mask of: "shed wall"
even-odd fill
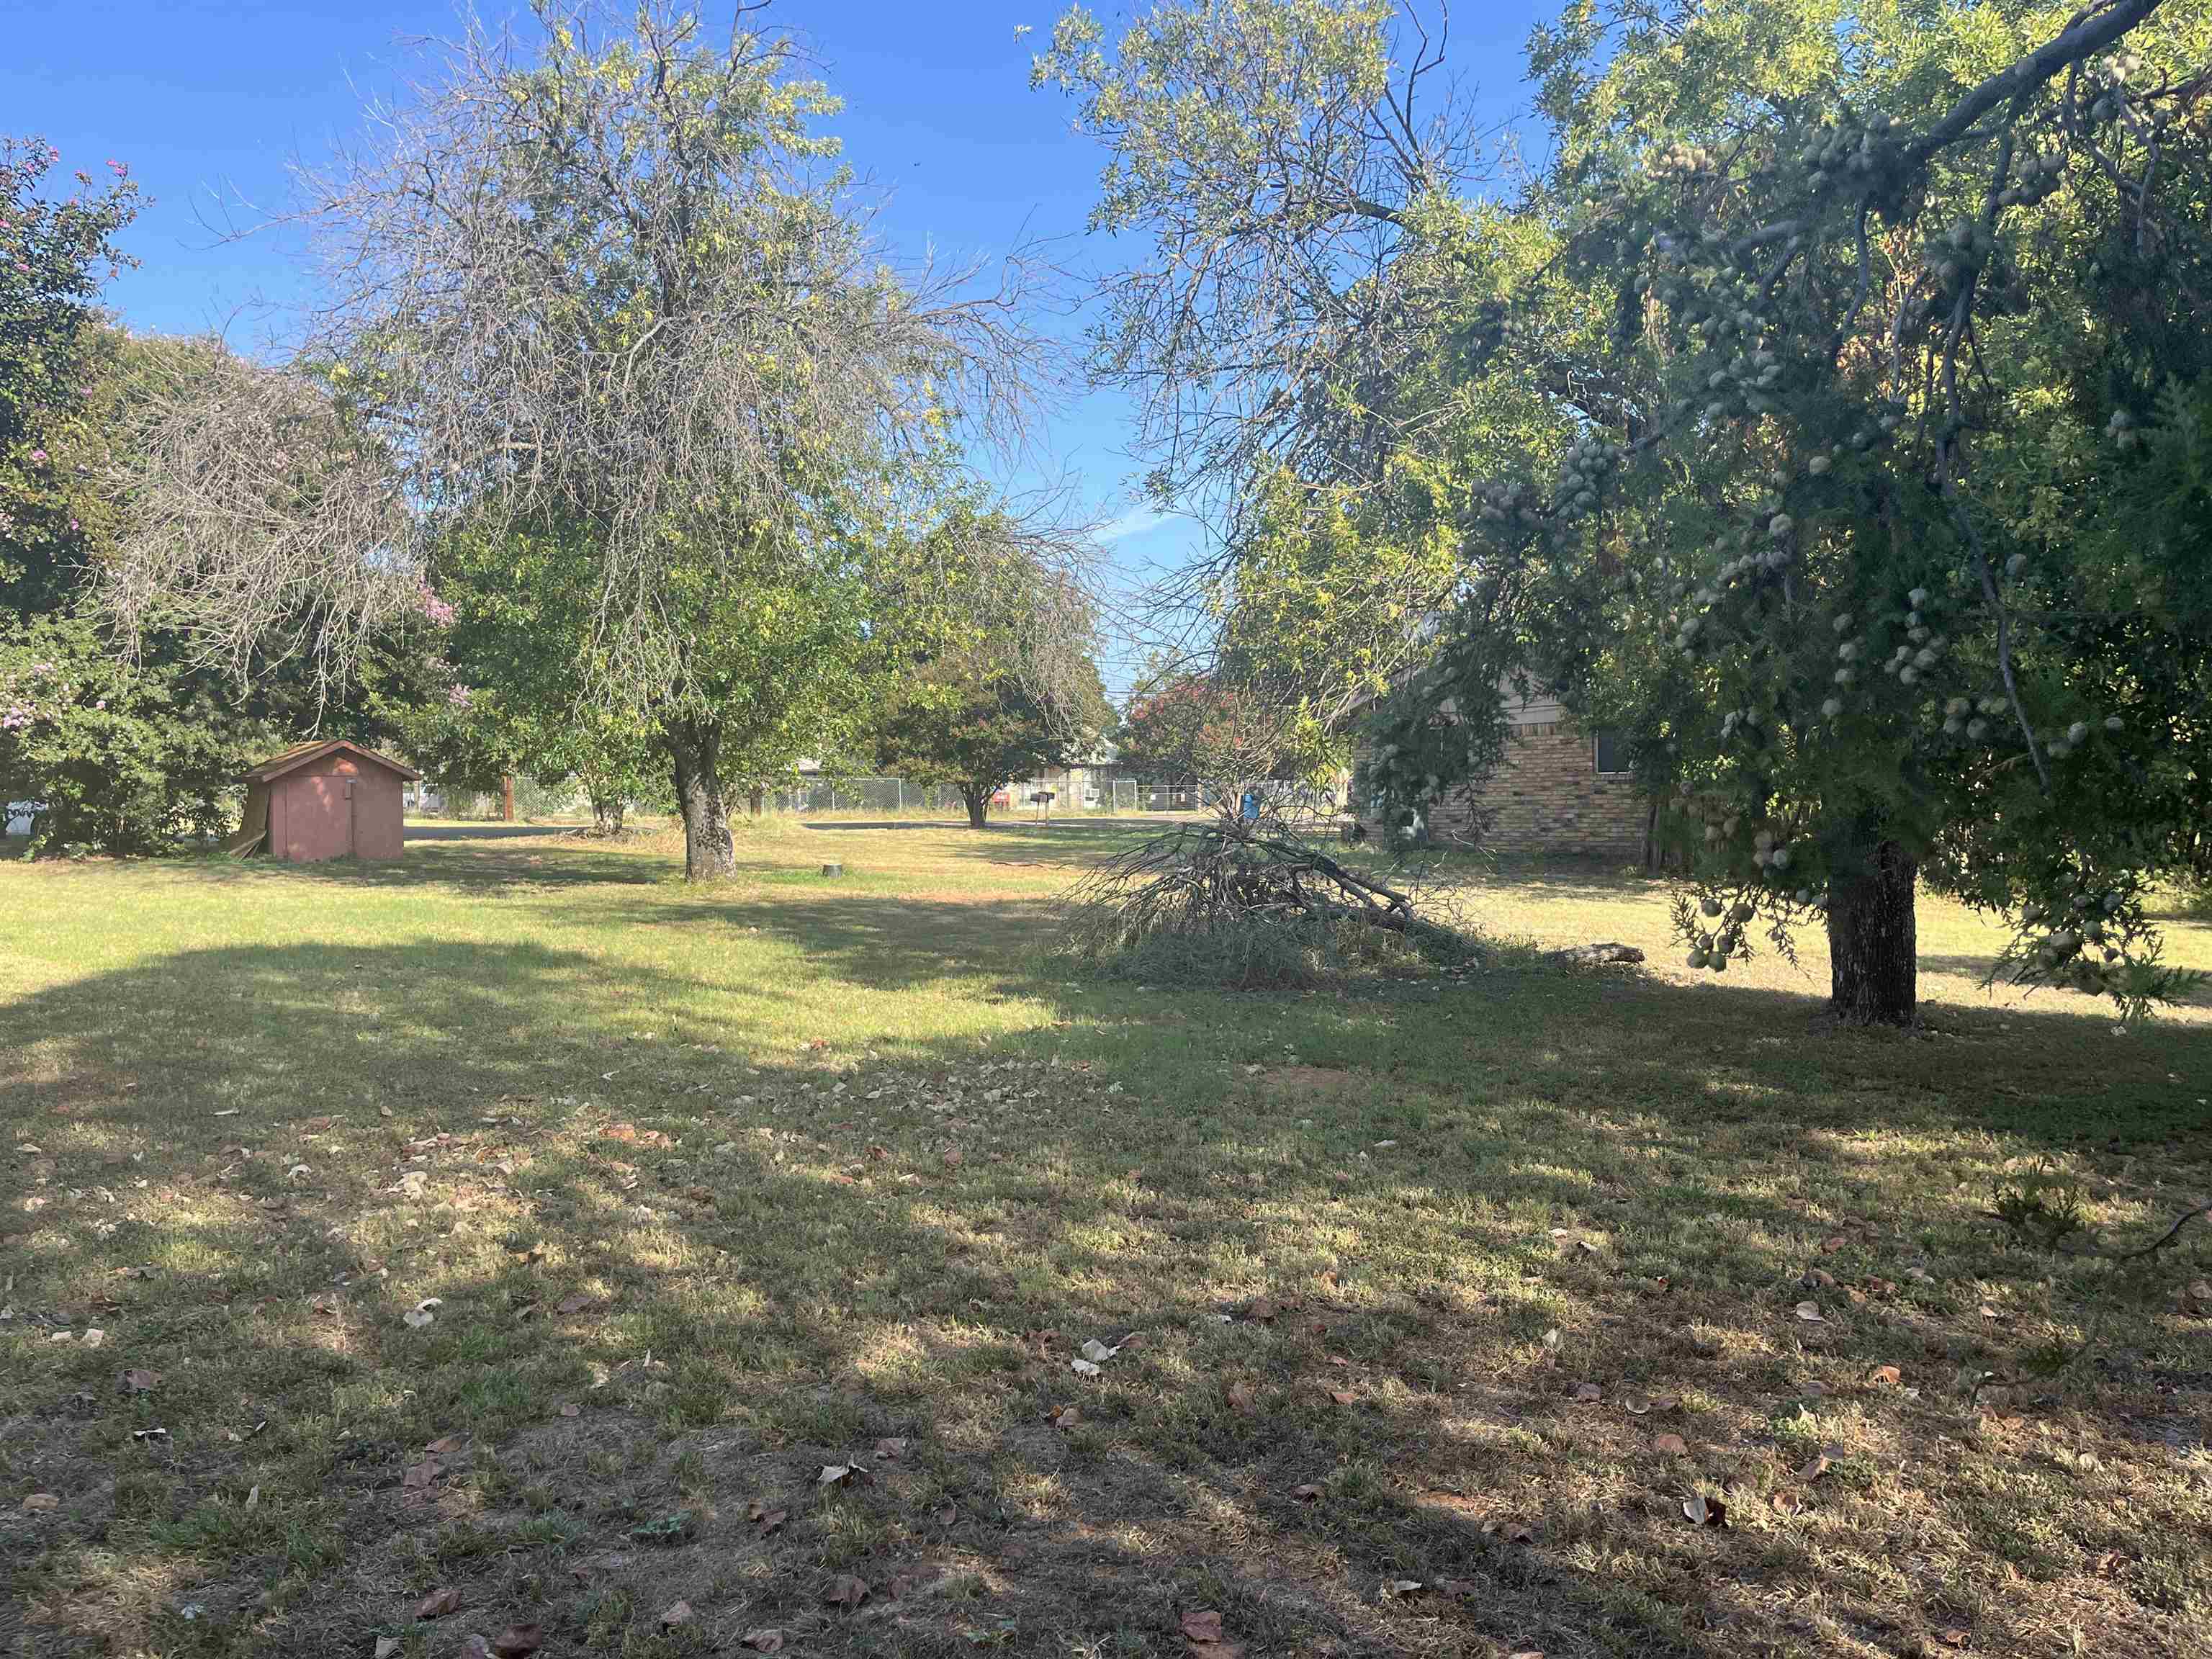
[[[350,855],[368,859],[395,859],[403,852],[403,780],[381,767],[364,764],[349,754],[327,756],[274,781],[270,793],[270,848],[276,856],[293,862],[308,862]]]

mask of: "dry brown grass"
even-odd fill
[[[0,866],[0,903],[27,924],[0,969],[0,1103],[10,1148],[0,1332],[0,1625],[22,1654],[208,1656],[459,1652],[465,1633],[539,1621],[548,1653],[668,1659],[781,1628],[791,1653],[1184,1655],[1182,1614],[1211,1608],[1247,1655],[1352,1655],[2193,1654],[2212,1618],[2212,1323],[2179,1298],[2212,1260],[2204,1236],[2132,1267],[2049,1257],[1979,1218],[2000,1171],[2054,1159],[2111,1236],[2137,1238],[2211,1185],[2208,1035],[2192,1018],[2122,1039],[2069,1003],[1937,1001],[1919,1036],[1839,1031],[1778,986],[1518,967],[1360,995],[1224,996],[1073,981],[1048,955],[1051,896],[1091,843],[1060,832],[836,831],[842,883],[813,875],[830,833],[760,837],[732,890],[687,892],[653,848],[550,841],[423,848],[396,872]],[[1664,902],[1640,884],[1556,879],[1493,890],[1509,932],[1635,939]],[[1070,1368],[1084,1341],[1134,1335],[1094,1378]],[[1726,1504],[1726,1528],[1685,1519],[1692,1496]],[[420,1598],[447,1587],[461,1610],[417,1621]],[[868,1476],[823,1486],[821,1467],[858,1457]],[[870,1586],[857,1609],[825,1600],[845,1575]],[[2175,950],[2212,960],[2212,935],[2183,928]]]

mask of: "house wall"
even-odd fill
[[[368,859],[393,859],[401,856],[404,841],[403,781],[397,775],[342,752],[325,757],[274,781],[270,791],[270,851],[287,861],[307,862],[350,855]]]
[[[1438,836],[1467,836],[1474,824],[1488,820],[1481,844],[1499,854],[1642,859],[1650,804],[1629,775],[1597,774],[1593,740],[1552,702],[1513,710],[1515,720],[1502,763],[1480,789],[1455,794],[1431,811],[1429,827]]]

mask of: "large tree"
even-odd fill
[[[811,673],[802,608],[842,587],[871,546],[903,544],[954,445],[1002,435],[1021,398],[1030,352],[1006,289],[966,297],[961,273],[899,274],[882,262],[818,120],[836,106],[753,6],[720,7],[717,18],[661,0],[636,8],[538,0],[526,40],[473,24],[404,99],[370,111],[370,136],[326,173],[302,176],[331,299],[295,368],[278,374],[243,364],[217,384],[185,389],[156,426],[149,463],[126,481],[139,515],[112,595],[125,617],[151,599],[174,605],[240,665],[279,637],[319,660],[342,663],[411,605],[441,538],[453,532],[557,547],[579,566],[562,578],[580,603],[575,707],[647,728],[669,761],[695,879],[733,868],[726,787],[760,764],[756,739],[788,736],[793,699],[755,672]]]
[[[2205,120],[2212,12],[2201,0],[2113,0],[2081,9],[1954,3],[1912,8],[1746,0],[1668,6],[1574,4],[1532,41],[1532,71],[1553,161],[1486,198],[1462,162],[1458,125],[1418,111],[1442,53],[1377,5],[1190,0],[1141,14],[1112,52],[1086,15],[1064,21],[1039,73],[1068,86],[1115,155],[1101,221],[1151,234],[1155,257],[1118,283],[1101,364],[1146,392],[1163,448],[1191,482],[1236,484],[1228,586],[1234,602],[1314,593],[1315,548],[1350,497],[1364,545],[1396,550],[1424,621],[1418,660],[1325,665],[1394,688],[1382,702],[1372,781],[1403,811],[1417,811],[1493,755],[1499,681],[1534,677],[1631,732],[1637,764],[1698,836],[1697,884],[1679,913],[1692,965],[1724,969],[1761,920],[1778,943],[1808,918],[1826,921],[1838,1011],[1885,1020],[1912,1015],[1915,882],[1931,881],[2011,917],[2014,978],[2107,993],[2130,1013],[2174,988],[2143,912],[2146,883],[2205,857],[2212,613],[2203,544],[2212,156]],[[1452,540],[1448,568],[1428,560],[1431,530]]]
[[[897,579],[873,585],[882,618],[865,670],[868,702],[875,709],[869,741],[878,766],[926,784],[951,784],[963,797],[971,827],[984,827],[992,796],[1011,779],[1077,763],[1092,750],[1114,718],[1092,655],[1094,611],[1080,582],[1082,536],[1014,520],[972,490],[948,501],[939,521],[887,570]]]
[[[58,152],[41,140],[0,137],[0,803],[31,802],[33,854],[149,853],[222,827],[235,773],[277,727],[289,687],[278,683],[252,700],[233,696],[218,676],[197,668],[173,634],[152,627],[135,654],[120,651],[85,603],[88,580],[111,552],[115,507],[101,486],[118,443],[126,441],[138,378],[149,364],[189,362],[192,349],[175,342],[129,337],[106,319],[98,304],[104,284],[129,259],[117,241],[137,210],[137,189],[119,161],[81,169],[57,192]]]
[[[1013,668],[984,653],[942,659],[918,667],[895,686],[877,740],[878,762],[888,770],[925,784],[947,784],[958,790],[971,828],[984,828],[992,797],[1009,781],[1050,769],[1078,764],[1090,753],[1111,714],[1094,668],[1080,708],[1062,707],[1062,696],[1044,695]]]

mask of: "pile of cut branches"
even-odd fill
[[[1312,982],[1349,963],[1381,968],[1393,962],[1465,963],[1474,956],[1474,943],[1462,933],[1421,915],[1413,891],[1334,858],[1277,818],[1249,823],[1226,815],[1211,823],[1182,824],[1110,857],[1091,872],[1068,894],[1072,944],[1079,955],[1103,965],[1119,965],[1147,978],[1206,980],[1243,987]]]

